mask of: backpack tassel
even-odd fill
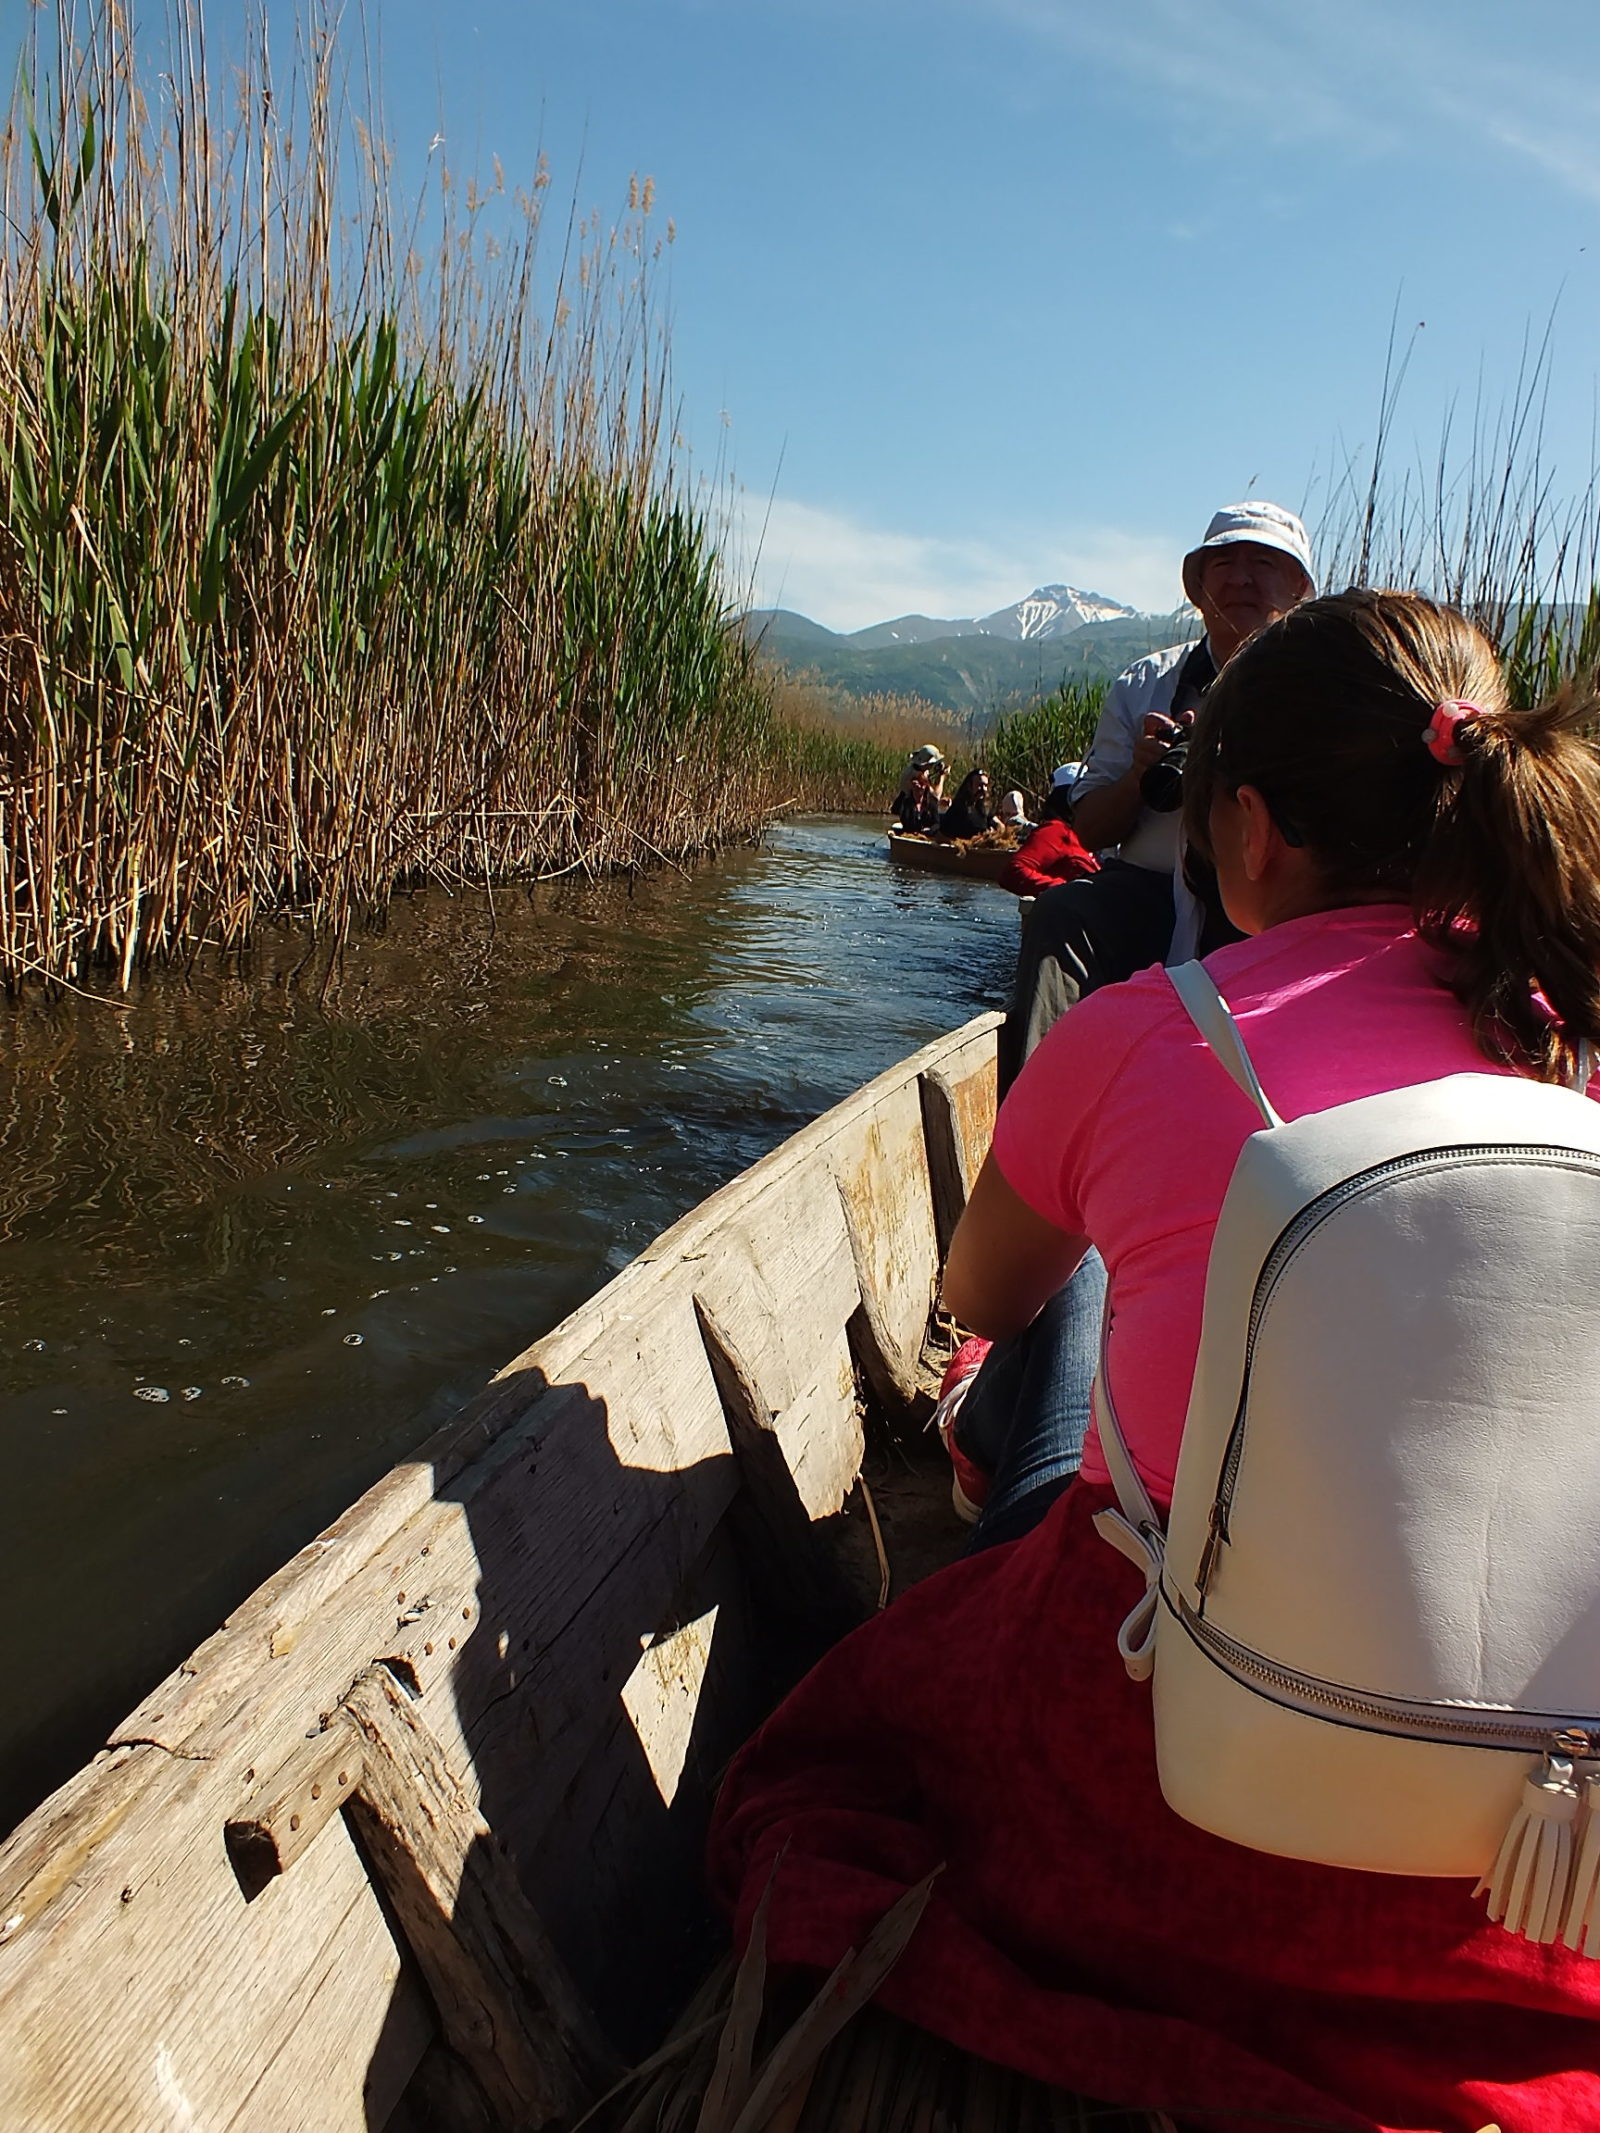
[[[1593,1959],[1600,1959],[1600,1770],[1591,1770],[1584,1782],[1585,1812],[1562,1936],[1566,1946]]]
[[[1574,1827],[1580,1802],[1571,1759],[1548,1752],[1539,1769],[1525,1780],[1522,1801],[1509,1826],[1493,1866],[1473,1893],[1487,1895],[1489,1916],[1510,1932],[1540,1943],[1552,1943],[1561,1931],[1572,1874]]]

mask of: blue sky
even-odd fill
[[[435,135],[463,176],[498,154],[513,180],[547,152],[554,196],[615,212],[633,171],[656,179],[657,220],[677,226],[665,283],[683,428],[702,468],[726,458],[743,490],[747,529],[767,522],[755,593],[849,628],[907,609],[971,614],[1058,578],[1154,608],[1175,603],[1178,559],[1215,505],[1254,490],[1318,515],[1340,457],[1371,449],[1391,314],[1413,350],[1396,423],[1397,452],[1433,457],[1447,407],[1509,396],[1525,339],[1556,312],[1545,442],[1558,489],[1578,493],[1591,479],[1600,331],[1600,11],[1586,0],[823,0],[369,0],[384,63],[388,129],[402,176],[420,173]],[[239,0],[210,0],[219,29]]]

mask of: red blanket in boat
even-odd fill
[[[1273,2124],[1404,2133],[1600,2133],[1600,1962],[1529,1944],[1489,1924],[1468,1883],[1371,1875],[1280,1860],[1212,1838],[1169,1812],[1156,1785],[1149,1688],[1128,1681],[1115,1648],[1116,1627],[1139,1594],[1140,1578],[1088,1524],[1110,1493],[1079,1482],[1030,1538],[961,1563],[911,1591],[827,1656],[745,1749],[725,1780],[710,1848],[713,1884],[743,1933],[783,1844],[768,1932],[772,1960],[830,1968],[909,1884],[947,1863],[915,1936],[879,1996],[888,2007],[962,2047],[1106,2101],[1164,2111],[1218,2133],[1258,2133]]]

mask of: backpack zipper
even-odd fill
[[[1436,1739],[1447,1744],[1535,1752],[1550,1751],[1578,1760],[1600,1757],[1600,1718],[1575,1719],[1562,1714],[1527,1713],[1509,1707],[1446,1703],[1431,1704],[1345,1687],[1296,1671],[1241,1644],[1201,1616],[1180,1592],[1174,1609],[1183,1627],[1211,1660],[1240,1682],[1279,1703],[1350,1726],[1410,1738]]]
[[[1544,1144],[1509,1144],[1497,1143],[1430,1149],[1398,1157],[1341,1181],[1302,1208],[1276,1240],[1259,1273],[1250,1310],[1240,1392],[1223,1459],[1196,1578],[1202,1609],[1223,1546],[1231,1544],[1229,1524],[1242,1453],[1254,1352],[1267,1305],[1287,1265],[1318,1227],[1351,1200],[1404,1174],[1463,1162],[1536,1161],[1559,1167],[1600,1171],[1600,1157]]]

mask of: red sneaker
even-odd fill
[[[952,1504],[957,1516],[968,1525],[977,1523],[991,1484],[991,1476],[962,1451],[955,1434],[955,1424],[971,1385],[993,1343],[977,1337],[970,1337],[957,1349],[944,1374],[933,1419],[952,1463]]]

